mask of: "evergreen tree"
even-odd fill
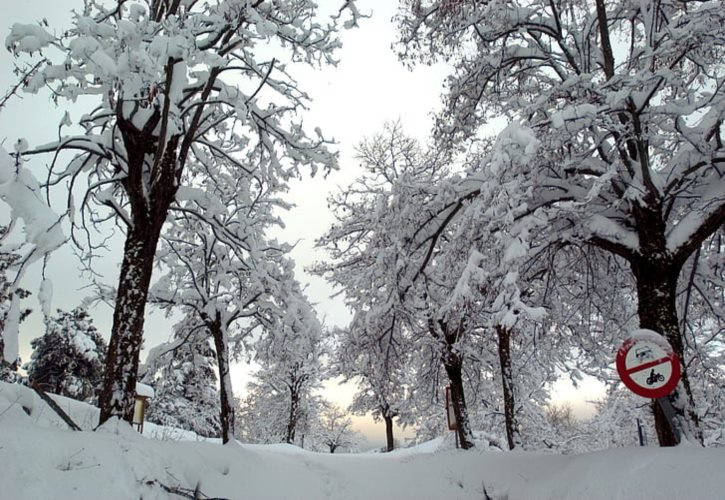
[[[146,417],[149,422],[190,430],[204,437],[218,437],[221,430],[218,393],[217,386],[215,354],[205,331],[196,330],[190,333],[182,326],[177,329],[175,341],[157,347],[150,353],[143,380],[154,386],[155,396],[150,403]]]
[[[85,309],[78,307],[69,312],[58,309],[57,315],[46,319],[46,333],[30,342],[34,350],[30,360],[24,367],[27,371],[29,380],[34,381],[51,392],[80,400],[93,401],[101,385],[107,348],[106,343],[92,323],[92,320]]]

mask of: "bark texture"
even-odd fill
[[[497,324],[496,329],[498,340],[498,350],[502,379],[502,386],[504,402],[504,408],[506,432],[509,449],[522,446],[515,411],[515,397],[512,371],[511,352],[511,330]]]
[[[115,416],[128,421],[132,421],[135,390],[143,332],[144,319],[147,294],[153,270],[153,260],[160,232],[160,225],[156,228],[150,225],[145,227],[134,227],[128,233],[125,246],[113,319],[112,331],[106,361],[104,382],[100,397],[100,424]]]
[[[395,448],[394,442],[394,438],[393,417],[386,414],[382,417],[385,423],[386,437],[386,451],[389,452],[393,451]]]
[[[636,279],[638,298],[638,312],[641,328],[649,329],[661,334],[666,338],[680,359],[682,373],[680,382],[668,398],[675,414],[675,423],[685,438],[692,442],[702,444],[703,438],[689,380],[685,358],[684,345],[679,325],[676,308],[676,288],[681,265],[663,256],[658,262],[649,260],[633,261],[632,268]],[[652,407],[658,439],[661,446],[676,446],[679,441],[668,420],[657,403],[653,401]]]
[[[154,162],[158,140],[152,133],[161,116],[157,113],[151,117],[142,129],[137,128],[130,120],[124,119],[121,100],[117,109],[118,124],[128,155],[127,175],[121,182],[128,199],[130,216],[122,261],[106,364],[104,383],[99,400],[100,411],[99,426],[113,416],[132,422],[133,408],[147,297],[153,270],[154,258],[163,225],[169,208],[177,193],[181,172],[177,160],[178,136],[167,140],[165,152]],[[153,180],[149,182],[149,170],[153,167]]]
[[[232,387],[230,373],[228,345],[225,331],[222,326],[220,314],[218,312],[213,322],[209,325],[214,342],[217,357],[220,385],[220,420],[222,432],[222,442],[225,444],[234,439],[235,417]]]
[[[475,446],[468,416],[462,377],[462,361],[459,355],[452,352],[448,352],[444,359],[444,367],[448,376],[452,402],[456,419],[457,425],[456,431],[458,436],[461,449],[471,449]]]

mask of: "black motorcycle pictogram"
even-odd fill
[[[660,373],[656,373],[654,369],[652,369],[647,379],[646,378],[646,382],[648,385],[652,385],[658,382],[662,382],[664,381],[664,377],[665,376]]]

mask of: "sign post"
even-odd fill
[[[451,391],[450,386],[445,386],[445,403],[447,420],[448,428],[451,431],[457,431],[458,427],[452,402],[451,395]],[[457,432],[455,434],[455,440],[456,448],[459,448],[458,441],[458,436]]]
[[[679,358],[665,338],[656,332],[644,329],[640,329],[633,332],[630,338],[626,339],[617,352],[616,365],[620,378],[627,388],[639,396],[656,399],[667,418],[674,434],[678,437],[679,429],[675,422],[673,409],[667,397],[672,393],[680,380],[681,370]]]

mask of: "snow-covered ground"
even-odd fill
[[[671,449],[647,448],[612,449],[600,452],[567,456],[526,452],[464,451],[451,450],[443,439],[388,454],[317,454],[286,445],[259,446],[202,441],[190,433],[147,424],[143,437],[124,423],[113,421],[94,432],[90,430],[97,419],[97,408],[64,398],[53,397],[85,431],[72,432],[34,392],[26,387],[0,383],[0,499],[121,499],[194,498],[194,489],[198,498],[263,499],[459,499],[505,498],[512,499],[592,499],[596,498],[649,499],[725,499],[725,449],[704,449],[686,445]]]

